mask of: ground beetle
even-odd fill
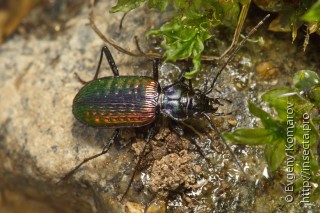
[[[112,69],[114,76],[108,77],[98,78],[99,68],[93,80],[85,84],[75,97],[73,103],[73,113],[76,119],[89,126],[96,127],[112,128],[139,127],[152,123],[160,113],[170,117],[176,121],[183,121],[191,117],[195,117],[204,113],[215,113],[218,108],[212,106],[218,102],[216,100],[208,97],[199,90],[194,90],[189,86],[180,80],[173,84],[166,87],[161,88],[158,82],[158,63],[154,60],[153,73],[153,78],[142,76],[119,76],[118,70],[108,48],[104,46],[101,52],[101,57],[105,54]]]
[[[212,128],[217,131],[208,114],[216,114],[218,101],[207,96],[213,89],[216,80],[228,63],[243,44],[257,29],[267,17],[257,24],[239,44],[227,60],[214,79],[208,90],[202,91],[193,89],[190,80],[188,85],[184,83],[182,73],[177,82],[165,87],[161,87],[158,82],[158,60],[153,60],[153,78],[144,76],[119,76],[119,72],[112,56],[107,46],[102,47],[99,63],[93,80],[86,82],[82,80],[77,76],[81,82],[85,84],[75,97],[73,101],[73,113],[76,119],[88,126],[103,128],[111,128],[115,129],[114,133],[107,144],[104,147],[102,152],[85,159],[61,179],[62,180],[73,174],[79,167],[88,161],[106,153],[114,140],[118,136],[120,128],[137,127],[144,126],[153,123],[156,118],[159,114],[163,114],[178,122],[184,121],[189,118],[204,117],[208,120]],[[98,78],[103,55],[105,54],[114,76]],[[135,169],[134,172],[124,196],[129,188],[135,173]],[[147,142],[148,142],[153,135],[151,130]],[[137,165],[141,162],[141,153]],[[232,155],[233,154],[230,148],[227,146]],[[242,168],[238,162],[236,163]]]

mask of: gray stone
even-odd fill
[[[97,153],[101,152],[103,146],[107,141],[113,130],[101,130],[88,127],[76,122],[72,114],[72,102],[73,98],[82,85],[75,77],[75,71],[85,80],[91,80],[94,75],[103,42],[90,27],[88,17],[89,9],[87,4],[83,4],[78,13],[60,24],[65,27],[54,34],[45,33],[47,29],[41,25],[33,31],[25,34],[16,34],[5,43],[0,46],[0,92],[0,189],[4,190],[1,197],[7,197],[12,194],[16,194],[29,201],[42,203],[54,212],[119,212],[124,211],[124,206],[118,202],[117,197],[125,188],[135,163],[127,149],[121,152],[112,147],[108,154],[88,163],[70,178],[60,184],[56,184],[65,174],[83,159]],[[122,30],[119,30],[119,24],[123,14],[111,14],[107,11],[117,2],[104,1],[97,4],[95,13],[97,25],[102,32],[128,49],[136,50],[134,39],[135,35],[144,40],[145,31],[152,22],[152,19],[144,19],[145,9],[139,9],[127,15]],[[144,75],[152,68],[152,63],[144,59],[130,57],[110,48],[121,74]],[[31,13],[28,21],[38,23],[37,17],[46,12],[39,9]],[[101,76],[111,75],[111,69],[104,58]],[[87,185],[82,180],[87,180]]]

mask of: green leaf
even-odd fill
[[[286,155],[285,146],[285,141],[283,140],[279,140],[270,145],[266,145],[265,150],[265,154],[266,160],[268,164],[270,171],[274,171],[280,166],[284,159]]]
[[[233,1],[219,1],[219,3],[216,3],[214,6],[213,11],[213,16],[216,21],[223,24],[224,25],[230,27],[235,27],[238,20],[238,18],[240,11],[240,6],[238,2],[237,3]]]
[[[312,120],[308,120],[303,123],[296,124],[295,129],[294,136],[298,142],[302,145],[305,143],[306,145],[310,145],[311,146],[316,143],[316,141],[319,137],[318,132],[313,123]]]
[[[301,95],[296,94],[294,95],[289,97],[289,100],[293,105],[294,106],[295,120],[300,120],[304,113],[309,113],[314,106],[311,102],[302,97]]]
[[[287,120],[287,118],[288,112],[287,114],[288,105],[292,104],[288,101],[288,96],[295,95],[296,93],[297,92],[289,88],[277,88],[279,89],[274,89],[269,91],[262,95],[262,99],[267,102],[268,102],[270,106],[275,108],[275,109],[278,114],[278,116],[282,121]]]
[[[307,167],[308,165],[308,172],[311,172],[311,177],[311,181],[316,181],[314,180],[320,181],[320,176],[316,176],[312,174],[312,173],[316,173],[318,172],[320,167],[319,166],[317,159],[314,155],[311,146],[310,148],[299,150],[300,151],[299,155],[295,157],[295,162],[296,167],[295,170],[299,173],[300,173],[305,169],[304,166],[305,163],[308,162]]]
[[[151,8],[155,8],[162,12],[164,12],[166,9],[169,3],[169,0],[149,0],[148,3],[148,7]]]
[[[136,8],[140,6],[141,3],[145,1],[146,0],[118,0],[118,1],[117,5],[111,8],[110,11],[111,13],[120,12],[118,11],[125,12],[129,12],[131,10]]]
[[[320,20],[320,1],[318,0],[309,10],[308,12],[301,17],[304,21],[311,22],[319,22]]]
[[[160,29],[152,30],[147,33],[147,38],[151,35],[157,35],[165,37],[161,45],[166,49],[164,56],[166,61],[175,61],[178,59],[182,59],[191,58],[194,66],[191,72],[185,74],[185,77],[189,79],[193,78],[200,69],[201,67],[201,55],[204,49],[204,41],[211,37],[210,31],[210,23],[208,19],[200,14],[190,12],[190,16],[183,19],[177,18],[163,25]]]
[[[249,103],[249,109],[250,113],[257,117],[261,119],[261,118],[266,117],[271,117],[271,115],[263,110],[259,108],[259,107],[254,104],[250,102]]]
[[[266,129],[262,128],[257,128],[253,129],[249,128],[239,128],[234,131],[235,132],[229,133],[222,133],[222,137],[227,141],[238,144],[251,145],[258,145],[269,144],[273,143],[273,133],[270,131]]]
[[[294,131],[294,137],[301,145],[303,141],[304,140],[303,138],[304,132],[302,126],[298,125],[296,125]]]
[[[274,120],[272,116],[268,113],[261,109],[259,107],[252,103],[249,103],[249,110],[251,114],[261,119],[262,124],[267,128],[278,126],[278,121]]]
[[[239,0],[239,2],[243,5],[245,5],[250,4],[251,0]]]
[[[312,151],[312,149],[310,149],[310,159],[311,157],[310,162],[310,171],[314,172],[318,172],[320,167],[318,163],[317,159],[314,155]]]
[[[319,77],[317,73],[313,71],[309,70],[302,70],[294,74],[293,83],[297,89],[301,90],[299,91],[309,90],[313,87],[319,85]]]
[[[201,58],[200,60],[201,55],[200,54],[197,56],[195,56],[192,60],[194,66],[193,70],[189,71],[191,72],[187,72],[184,74],[184,78],[189,79],[195,78],[194,77],[200,69],[201,67]]]
[[[310,201],[314,203],[318,201],[320,196],[320,187],[318,186],[313,192],[310,197]],[[318,181],[317,183],[319,183]]]
[[[300,95],[299,96],[298,92],[292,89],[288,88],[280,88],[278,89],[274,89],[269,91],[262,96],[262,99],[267,102],[268,102],[270,106],[275,108],[274,109],[276,110],[281,121],[287,121],[288,113],[288,108],[292,109],[293,113],[292,113],[294,118],[292,118],[296,121],[300,120],[303,114],[306,113],[310,112],[310,111],[314,106],[311,102],[307,100]]]
[[[311,89],[310,96],[312,102],[319,107],[320,107],[320,87],[316,87],[316,88]]]
[[[174,4],[176,8],[181,8],[186,5],[186,1],[188,0],[173,0],[173,4]]]

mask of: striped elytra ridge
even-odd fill
[[[151,78],[147,77],[129,76],[122,76],[120,77],[107,77],[101,78],[88,82],[78,93],[75,97],[73,103],[73,114],[79,121],[90,126],[97,127],[115,128],[130,127],[137,127],[149,124],[155,119],[158,99],[158,83]]]

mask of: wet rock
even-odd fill
[[[144,208],[144,206],[138,203],[131,202],[127,202],[126,204],[125,211],[127,213],[143,213],[144,211],[145,206]]]
[[[150,204],[146,212],[147,213],[166,213],[166,202],[163,200],[156,200]]]
[[[270,80],[268,81],[275,79],[279,76],[279,67],[275,66],[272,62],[268,61],[258,63],[255,69],[258,76],[263,80]]]
[[[76,71],[83,80],[91,80],[95,72],[103,42],[90,27],[88,17],[89,11],[88,4],[80,5],[80,9],[74,13],[60,15],[67,18],[60,25],[54,19],[55,26],[65,26],[53,32],[46,27],[49,22],[44,23],[36,19],[46,14],[45,10],[37,10],[28,16],[28,25],[23,27],[38,25],[35,29],[21,34],[17,33],[0,46],[0,112],[0,188],[0,192],[13,197],[17,194],[22,194],[21,202],[32,203],[42,202],[46,206],[53,207],[53,212],[114,212],[119,213],[124,212],[124,205],[115,198],[123,193],[131,176],[135,161],[129,147],[118,150],[113,146],[106,155],[91,161],[84,165],[74,174],[60,184],[56,184],[64,175],[84,159],[100,152],[111,136],[112,130],[90,128],[77,122],[72,115],[72,102],[75,95],[83,85],[73,76]],[[140,46],[144,47],[144,37],[146,29],[158,18],[154,15],[145,20],[146,11],[142,8],[128,15],[121,32],[118,27],[123,14],[110,14],[106,12],[117,2],[113,1],[101,1],[95,5],[95,22],[103,34],[120,42],[125,47],[134,51],[136,47],[133,39],[136,34],[140,39]],[[148,75],[153,63],[142,58],[132,58],[109,47],[117,64],[121,75]],[[103,58],[100,77],[112,75],[108,64]],[[123,141],[131,142],[136,134],[125,132],[121,137]],[[64,1],[59,1],[62,4],[53,9],[68,7]],[[8,204],[2,203],[0,208]],[[5,199],[10,203],[11,199]]]

